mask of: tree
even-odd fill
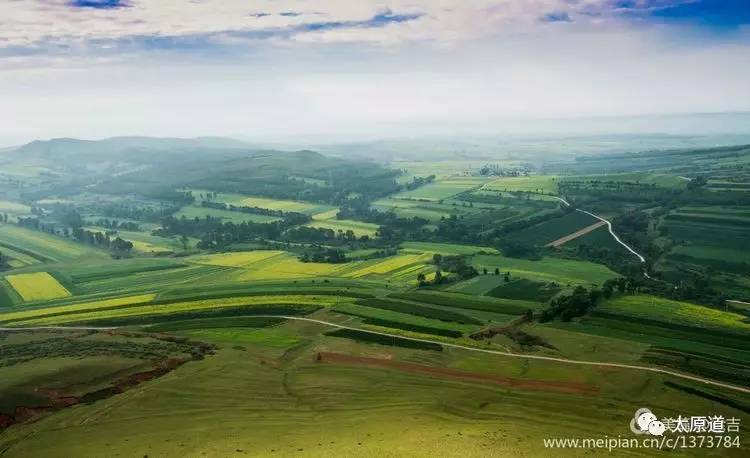
[[[112,249],[117,252],[124,253],[128,253],[132,250],[133,246],[132,242],[124,240],[118,236],[111,244]]]
[[[497,266],[494,270],[494,275],[495,275],[499,276],[500,274],[500,270]]]
[[[504,282],[506,282],[506,283],[510,282],[510,278],[511,276],[510,272],[506,272],[504,275]]]
[[[436,270],[434,278],[434,284],[439,284],[442,282],[443,278],[442,272],[438,269],[439,270]]]
[[[442,260],[442,255],[438,253],[435,253],[433,256],[433,260],[434,264],[439,265],[441,264]]]
[[[488,273],[488,272],[487,268],[483,268],[483,275],[487,275]]]
[[[424,285],[426,281],[426,275],[425,277],[424,273],[420,272],[417,276],[417,280],[419,287],[424,286]]]
[[[187,250],[188,246],[189,238],[184,234],[183,233],[180,237],[180,241],[183,247],[183,250]]]

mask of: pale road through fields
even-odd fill
[[[517,358],[534,360],[549,361],[567,364],[582,365],[601,367],[609,367],[634,370],[663,374],[724,388],[745,393],[750,393],[750,389],[705,378],[654,367],[616,363],[576,360],[546,356],[513,353],[505,351],[485,349],[434,340],[411,337],[378,331],[363,329],[311,318],[281,315],[249,315],[249,317],[266,318],[274,318],[315,323],[336,328],[362,332],[389,337],[419,342],[435,344],[451,348]],[[5,331],[53,330],[113,330],[117,327],[75,327],[53,326],[37,327],[0,328],[0,332]]]

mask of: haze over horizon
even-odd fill
[[[283,141],[298,137],[341,141],[443,134],[447,126],[458,134],[556,132],[556,119],[564,120],[565,131],[595,132],[672,132],[670,125],[644,121],[618,125],[620,117],[697,113],[746,112],[750,109],[750,5],[743,1],[667,0],[543,0],[539,1],[487,0],[462,4],[446,1],[338,2],[274,1],[170,2],[109,0],[41,1],[25,0],[0,4],[0,17],[5,18],[0,34],[0,89],[5,121],[0,128],[0,145],[13,145],[40,138],[62,137],[95,138],[128,135],[188,137],[210,135],[266,141]],[[736,132],[743,124],[722,121],[715,124],[699,122],[679,127],[687,133]]]

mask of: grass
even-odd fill
[[[335,207],[314,203],[249,196],[248,195],[229,193],[219,193],[217,197],[211,201],[229,204],[237,206],[256,207],[289,212],[298,212],[312,215],[317,214],[335,209]],[[192,190],[197,199],[200,200],[199,194],[208,192],[204,190]]]
[[[19,267],[23,267],[40,263],[40,259],[28,254],[9,248],[5,246],[0,246],[0,251],[2,255],[11,258],[10,266],[15,268]]]
[[[394,293],[389,296],[398,299],[456,309],[474,310],[488,312],[510,315],[519,315],[523,314],[528,310],[533,310],[541,308],[542,304],[530,301],[518,300],[499,298],[478,298],[480,297],[469,298],[464,295],[440,292],[415,291],[417,292]]]
[[[670,254],[679,254],[701,259],[709,259],[733,262],[739,263],[746,262],[750,262],[750,253],[746,251],[742,251],[734,249],[699,245],[676,245],[670,250]]]
[[[39,326],[78,322],[91,322],[124,318],[155,316],[163,316],[185,312],[216,310],[245,306],[260,306],[283,305],[291,304],[296,305],[331,306],[342,300],[332,296],[324,296],[296,295],[289,295],[255,296],[245,296],[216,299],[207,299],[191,301],[181,301],[163,304],[146,304],[127,306],[120,306],[90,311],[83,310],[64,314],[19,320],[15,319],[10,323],[14,326]],[[0,315],[0,319],[4,319],[4,315]]]
[[[74,283],[78,284],[110,279],[122,278],[141,273],[152,273],[158,271],[163,271],[185,267],[186,265],[172,259],[162,258],[150,258],[140,258],[122,259],[115,262],[110,261],[106,262],[86,263],[72,266],[66,269],[66,273]]]
[[[338,304],[333,307],[334,312],[366,319],[380,320],[400,323],[405,326],[416,326],[434,329],[459,332],[469,332],[477,329],[477,325],[464,324],[442,321],[435,319],[409,314],[404,311],[396,311],[370,307],[362,305],[346,303]]]
[[[21,301],[20,297],[15,292],[5,279],[0,279],[0,308],[4,307],[8,307],[12,306]]]
[[[325,333],[326,336],[351,339],[358,342],[369,343],[373,343],[386,346],[395,346],[404,348],[433,351],[442,351],[443,347],[438,344],[427,342],[422,342],[396,337],[380,335],[362,331],[347,329],[338,329]]]
[[[505,283],[502,275],[487,274],[489,275],[479,275],[467,280],[459,282],[449,286],[446,290],[449,291],[479,296],[483,295],[497,287]]]
[[[541,302],[547,302],[562,289],[558,286],[551,286],[547,284],[526,279],[519,279],[506,284],[502,284],[486,293],[486,295],[493,297]]]
[[[0,200],[0,214],[7,214],[9,218],[9,221],[16,221],[18,216],[25,216],[31,214],[31,208],[28,206],[20,203],[4,200]]]
[[[242,328],[259,328],[276,325],[286,321],[278,318],[250,317],[234,317],[199,318],[181,321],[170,321],[144,327],[149,332],[161,332],[188,331],[205,329]]]
[[[665,388],[662,376],[616,369],[605,371],[580,366],[574,369],[558,363],[512,359],[451,349],[435,352],[360,344],[350,339],[326,338],[280,357],[286,350],[249,344],[246,349],[220,348],[215,355],[185,364],[156,382],[141,384],[125,394],[68,409],[10,429],[0,436],[0,446],[8,456],[87,456],[93,449],[109,456],[199,456],[268,455],[367,456],[461,456],[516,455],[543,456],[549,452],[542,445],[543,437],[589,437],[625,435],[634,406],[648,405],[664,416],[720,414],[748,419],[746,414],[691,394]],[[373,367],[317,362],[315,356],[322,344],[328,351],[479,371],[505,377],[581,381],[603,388],[597,397],[500,387]],[[286,325],[291,332],[314,338],[304,326]],[[562,456],[580,456],[580,451],[566,454]],[[332,434],[321,433],[321,424]],[[743,456],[744,450],[736,450],[735,456]],[[33,441],[23,439],[33,432]]]
[[[470,177],[448,177],[420,187],[413,190],[404,191],[393,196],[396,199],[406,199],[434,201],[438,201],[449,198],[465,191],[482,186],[487,180],[486,178]]]
[[[147,253],[177,251],[182,251],[184,248],[180,240],[176,237],[167,238],[153,235],[147,232],[139,231],[130,231],[118,230],[116,236],[133,243],[133,249],[138,252]],[[104,233],[108,229],[92,226],[86,228],[87,230]],[[196,240],[191,238],[188,242],[187,247],[189,248],[195,245]]]
[[[0,224],[0,248],[7,247],[21,252],[42,261],[68,262],[77,260],[86,257],[94,257],[103,258],[106,254],[97,250],[64,238],[10,224]]]
[[[37,301],[61,298],[71,296],[70,292],[48,273],[44,272],[39,272],[35,273],[10,275],[5,277],[16,292],[22,297],[24,301]]]
[[[172,216],[179,218],[183,216],[189,219],[197,217],[202,219],[208,216],[219,219],[223,222],[227,222],[240,223],[244,222],[267,223],[278,221],[279,217],[226,210],[216,209],[199,205],[190,205],[182,208]]]
[[[323,221],[328,220],[335,219],[338,213],[339,213],[339,209],[335,208],[335,209],[330,210],[319,213],[312,215],[312,219],[318,221]]]
[[[449,204],[430,201],[412,200],[392,198],[384,198],[373,202],[373,207],[381,211],[394,211],[399,217],[417,217],[434,222],[439,221],[441,218],[448,217],[453,214],[460,215],[471,214],[476,213],[479,209],[474,210],[470,208],[459,206],[454,206]]]
[[[681,188],[686,186],[687,181],[680,178],[675,174],[670,174],[643,172],[632,172],[628,173],[621,173],[594,175],[576,175],[560,177],[560,182],[583,182],[582,185],[588,187],[595,187],[594,182],[602,182],[607,183],[618,182],[628,184],[628,183],[646,185],[654,185],[665,188]]]
[[[482,252],[486,254],[496,254],[500,253],[494,248],[477,246],[442,243],[418,242],[405,242],[401,244],[401,248],[408,250],[412,250],[427,253],[439,253],[445,255],[470,255]]]
[[[510,239],[524,243],[538,245],[544,245],[589,226],[600,221],[595,218],[582,212],[573,211],[562,216],[522,230],[509,236]]]
[[[348,272],[344,276],[351,278],[358,278],[372,274],[387,274],[402,268],[416,264],[420,264],[432,258],[432,257],[427,254],[413,254],[409,255],[399,255],[385,259],[365,267]]]
[[[197,285],[195,284],[209,285],[227,280],[228,276],[235,273],[235,269],[227,267],[195,264],[172,269],[164,269],[152,271],[145,271],[76,284],[75,289],[77,293],[86,294],[104,293],[111,294],[129,295],[138,292],[156,291],[185,284]]]
[[[359,221],[334,219],[320,220],[314,219],[314,221],[305,226],[332,230],[335,232],[343,231],[344,232],[351,230],[355,236],[360,237],[364,236],[375,237],[378,225]]]
[[[427,260],[431,259],[433,255],[424,253],[412,254],[405,253],[389,257],[334,264],[326,263],[304,262],[300,261],[297,256],[290,253],[280,252],[272,257],[258,254],[259,258],[250,263],[242,265],[242,270],[236,270],[230,280],[240,282],[266,280],[277,280],[314,279],[318,277],[355,279],[364,278],[368,279],[391,280],[398,283],[409,284],[416,283],[417,270],[425,268]],[[207,259],[210,263],[214,259],[212,255],[207,258],[190,258],[202,263],[201,259]],[[230,259],[233,254],[226,254]]]
[[[671,300],[645,295],[636,295],[632,296],[621,296],[608,301],[597,307],[596,311],[636,318],[640,318],[678,325],[736,332],[750,335],[750,325],[747,321],[747,317],[740,314],[723,311],[689,303]]]
[[[403,330],[416,333],[441,336],[445,337],[458,338],[462,336],[462,333],[458,331],[444,329],[410,324],[399,321],[393,321],[374,318],[364,318],[363,324],[384,328]]]
[[[618,277],[616,273],[602,265],[586,261],[581,261],[549,257],[545,257],[540,260],[531,260],[505,257],[501,255],[477,255],[472,260],[472,265],[480,271],[485,268],[492,273],[496,267],[502,272],[511,272],[511,278],[525,278],[545,282],[553,281],[562,285],[573,284],[592,285],[590,284],[601,285],[608,279]]]
[[[118,307],[122,306],[148,303],[152,301],[156,295],[152,293],[148,294],[123,297],[93,301],[41,308],[27,309],[20,311],[14,311],[0,314],[0,322],[8,322],[48,316],[71,314]]]
[[[557,183],[558,178],[553,176],[525,176],[523,177],[504,177],[496,179],[482,186],[481,190],[504,191],[516,191],[529,192],[541,194],[557,194]]]
[[[274,348],[286,348],[296,345],[301,339],[276,329],[263,329],[251,328],[233,327],[231,328],[211,328],[189,331],[180,333],[194,339],[235,345],[242,344],[250,344],[261,345]]]
[[[216,254],[194,257],[190,258],[190,261],[200,264],[205,264],[218,266],[237,267],[248,266],[258,262],[281,255],[283,251],[262,250],[257,251],[237,252]]]
[[[472,317],[444,309],[389,299],[381,299],[376,298],[372,299],[360,299],[356,301],[357,304],[369,307],[376,308],[428,318],[449,322],[454,322],[462,324],[481,324],[482,322]]]

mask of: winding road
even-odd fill
[[[745,393],[750,393],[750,388],[747,388],[670,370],[653,367],[627,364],[568,359],[548,356],[521,354],[498,350],[485,349],[441,341],[411,337],[343,325],[318,319],[304,317],[281,315],[250,315],[250,317],[265,318],[276,318],[314,323],[335,328],[355,331],[418,342],[435,344],[463,350],[531,360],[549,361],[567,364],[626,369],[662,374]],[[0,331],[56,330],[114,330],[118,327],[77,327],[55,326],[0,328]]]
[[[583,209],[575,208],[575,210],[589,215],[605,223],[608,227],[609,232],[613,236],[616,241],[624,247],[631,253],[637,257],[642,263],[646,262],[644,257],[633,249],[628,245],[621,240],[615,233],[611,222],[597,215]],[[566,200],[560,197],[554,196],[549,196],[561,202],[567,206],[571,208],[571,204]],[[651,278],[648,273],[644,271],[644,274],[647,278]]]

